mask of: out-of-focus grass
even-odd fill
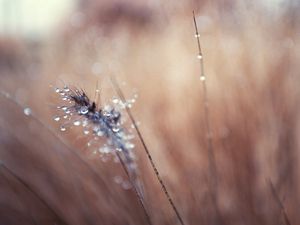
[[[132,192],[124,190],[113,182],[113,177],[123,172],[115,163],[104,163],[81,150],[85,142],[74,140],[80,133],[75,131],[62,135],[52,120],[54,110],[46,104],[55,103],[49,84],[59,82],[58,77],[69,83],[83,87],[93,96],[97,79],[101,85],[103,101],[114,94],[105,74],[113,74],[121,82],[125,81],[127,85],[121,86],[129,97],[135,87],[139,92],[139,98],[133,109],[136,119],[141,122],[140,128],[156,163],[185,221],[189,224],[215,224],[215,210],[210,196],[208,162],[204,116],[203,95],[199,75],[200,68],[196,57],[197,51],[192,18],[192,9],[197,9],[197,21],[200,29],[207,83],[214,152],[216,157],[218,186],[218,204],[223,224],[285,224],[280,209],[267,180],[271,180],[291,223],[298,224],[300,219],[297,211],[299,199],[299,175],[298,171],[299,99],[299,20],[295,12],[299,6],[291,1],[284,4],[276,13],[259,4],[243,4],[239,2],[217,3],[193,3],[149,5],[145,6],[132,1],[122,3],[114,2],[91,3],[81,9],[84,19],[79,27],[66,26],[54,40],[29,45],[9,39],[10,44],[1,44],[1,88],[15,95],[18,101],[30,106],[37,116],[41,120],[74,148],[69,151],[46,128],[23,115],[22,110],[1,97],[1,160],[27,182],[70,224],[144,224],[143,214]],[[10,182],[5,181],[2,173],[1,186],[2,196],[11,196],[1,199],[1,215],[5,212],[8,218],[22,217],[28,209],[38,225],[44,221],[48,212],[34,196],[27,197],[25,188],[8,175]],[[154,224],[175,224],[176,219],[163,195],[141,147],[137,140],[136,152],[146,194],[145,198]],[[88,164],[75,156],[71,151],[76,151]],[[101,178],[96,177],[90,168],[95,169]]]

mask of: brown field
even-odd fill
[[[114,181],[117,175],[127,179],[122,167],[112,159],[105,162],[86,147],[87,139],[82,137],[80,129],[73,128],[65,133],[59,132],[59,126],[53,119],[58,99],[49,85],[62,85],[62,81],[83,88],[93,100],[97,81],[101,90],[101,104],[105,104],[115,93],[107,75],[115,76],[128,99],[137,91],[139,97],[132,110],[153,159],[185,224],[230,225],[300,225],[300,176],[299,172],[300,152],[300,116],[299,112],[300,86],[300,19],[299,14],[300,4],[296,1],[283,1],[278,8],[269,8],[259,1],[245,4],[240,1],[202,1],[146,2],[129,1],[80,1],[78,8],[84,16],[80,24],[72,27],[67,21],[62,21],[55,34],[41,41],[28,41],[12,36],[0,35],[0,91],[10,93],[11,98],[0,93],[0,225],[29,224],[68,224],[72,225],[97,224],[105,225],[146,224],[145,216],[133,190],[125,189]],[[140,179],[144,186],[144,199],[152,224],[180,224],[160,187],[140,141],[136,138],[135,149]],[[206,119],[204,96],[197,53],[197,45],[192,14],[195,9],[203,53],[209,111]],[[33,116],[25,116],[22,106],[31,107]],[[210,136],[206,126],[207,118],[211,129]],[[208,148],[211,137],[212,149]]]

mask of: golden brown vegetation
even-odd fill
[[[59,78],[69,83],[85,88],[92,98],[98,79],[100,84],[103,101],[115,95],[106,75],[114,75],[119,82],[127,81],[122,88],[128,97],[134,88],[138,88],[139,98],[132,110],[136,120],[141,122],[140,129],[166,185],[186,224],[262,224],[299,224],[299,139],[299,63],[300,57],[298,4],[288,0],[276,13],[258,4],[244,4],[234,1],[220,4],[187,2],[181,4],[163,3],[156,6],[138,4],[134,1],[96,4],[92,2],[81,9],[85,16],[79,27],[64,26],[59,35],[41,45],[20,43],[7,45],[7,41],[1,40],[0,58],[1,90],[8,92],[23,105],[30,106],[36,117],[24,116],[23,109],[1,94],[0,125],[0,220],[2,224],[145,224],[145,217],[133,191],[123,189],[112,179],[117,175],[125,176],[120,165],[111,161],[104,163],[85,148],[85,140],[78,138],[80,131],[75,129],[63,135],[52,120],[53,110],[48,104],[56,103],[48,84],[55,84]],[[136,151],[141,179],[144,184],[146,204],[153,224],[177,224],[177,219],[162,192],[140,143],[136,140]],[[196,9],[204,59],[213,149],[216,165],[216,173],[211,173],[208,158],[202,86],[199,79],[200,69],[196,56],[197,50],[192,17],[192,9]],[[212,175],[217,182],[212,190],[210,183]]]

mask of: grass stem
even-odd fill
[[[127,107],[127,104],[126,106],[126,111],[134,127],[141,142],[147,156],[149,160],[153,170],[167,199],[169,203],[176,215],[181,225],[184,225],[183,219],[180,215],[178,210],[165,185],[157,168],[153,160],[148,148],[142,135],[132,114],[130,108]],[[111,75],[110,78],[112,84],[115,90],[120,98],[123,102],[127,102],[125,96],[118,83],[114,76]]]

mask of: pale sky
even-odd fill
[[[43,36],[48,34],[54,29],[58,26],[59,21],[64,20],[71,11],[74,5],[75,0],[0,0],[0,35],[4,33],[9,34],[15,35],[30,36]]]
[[[0,0],[0,34],[6,34],[17,35],[27,37],[42,37],[50,34],[52,30],[56,28],[63,19],[68,19],[66,16],[70,15],[70,13],[76,2],[76,0]],[[271,10],[276,10],[284,0],[263,0],[259,2]]]

